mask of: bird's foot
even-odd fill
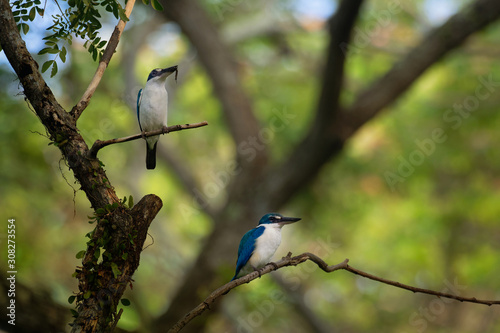
[[[145,131],[141,131],[141,137],[144,139],[146,139],[145,134],[146,132]]]
[[[258,276],[260,279],[262,275],[261,270],[263,268],[259,268],[259,269],[253,266],[252,265],[253,270],[257,272],[258,272]]]

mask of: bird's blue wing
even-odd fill
[[[255,249],[255,245],[256,239],[262,235],[266,227],[260,226],[249,231],[244,235],[240,242],[238,252],[238,257],[236,267],[236,272],[232,280],[234,280],[238,275],[240,271],[246,264],[252,255]]]
[[[137,113],[138,121],[140,128],[140,129],[142,133],[142,128],[141,126],[139,114],[140,112],[140,105],[142,97],[142,89],[140,89],[138,93],[137,100]]]

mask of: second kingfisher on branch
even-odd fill
[[[285,217],[277,213],[270,213],[265,215],[261,218],[257,227],[247,232],[240,241],[238,252],[238,256],[235,274],[231,281],[236,279],[260,268],[268,263],[278,248],[281,242],[281,229],[284,225],[293,223],[301,220],[301,218]]]
[[[147,132],[161,129],[167,125],[168,101],[168,94],[165,86],[167,77],[177,71],[177,66],[173,66],[164,69],[158,68],[151,71],[148,77],[145,87],[139,91],[137,101],[137,115],[141,132]],[[146,137],[146,165],[147,169],[154,169],[156,165],[156,151],[159,135],[156,136]]]

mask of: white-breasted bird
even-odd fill
[[[261,218],[257,227],[247,232],[242,238],[239,245],[237,262],[235,274],[231,281],[260,268],[267,264],[275,253],[281,242],[281,228],[285,225],[299,221],[302,218],[285,217],[277,213],[270,213],[265,215]]]
[[[167,125],[168,103],[168,95],[165,84],[168,76],[177,71],[177,66],[173,66],[164,69],[158,68],[151,71],[148,77],[145,87],[139,91],[137,101],[137,113],[139,125],[141,132],[147,132],[161,129]],[[146,154],[146,165],[147,169],[154,169],[156,165],[156,151],[159,135],[145,138],[147,147]]]

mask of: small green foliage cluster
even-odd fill
[[[91,55],[94,61],[101,59],[106,41],[98,37],[98,33],[102,26],[100,22],[101,14],[102,9],[113,14],[116,18],[124,21],[128,21],[123,8],[118,1],[114,0],[91,1],[87,0],[68,0],[67,3],[69,7],[59,14],[53,15],[53,25],[47,28],[52,33],[44,38],[45,42],[45,46],[38,54],[56,54],[65,63],[67,51],[65,47],[59,47],[61,41],[66,42],[71,45],[72,41],[73,35],[81,38],[85,41],[84,46]],[[52,66],[51,77],[57,73],[57,62],[53,59],[44,63],[42,67],[42,73]]]
[[[11,4],[13,12],[14,17],[18,28],[21,33],[27,34],[29,30],[29,25],[25,22],[29,21],[33,21],[36,17],[37,13],[41,16],[45,15],[44,14],[44,8],[40,7],[41,3],[41,0],[29,1],[16,0]]]
[[[103,281],[106,277],[102,275],[104,271],[110,271],[115,279],[119,277],[122,273],[117,265],[117,261],[122,260],[127,260],[129,255],[128,251],[131,246],[135,246],[134,240],[136,236],[128,234],[128,241],[119,244],[113,247],[109,246],[112,234],[117,228],[116,224],[110,222],[111,216],[119,207],[125,208],[126,196],[122,201],[107,205],[103,208],[97,208],[93,216],[88,216],[90,225],[97,222],[95,229],[85,235],[89,239],[87,242],[87,250],[79,251],[76,255],[76,259],[83,259],[83,267],[78,267],[72,276],[86,282],[84,288],[80,287],[80,292],[67,298],[70,305],[76,301],[77,306],[81,302],[93,296],[97,296],[97,291],[104,287]],[[133,208],[133,197],[129,195],[128,202],[128,208]],[[122,298],[121,303],[125,306],[130,305],[130,301]],[[77,311],[72,310],[73,317],[78,315]]]
[[[46,61],[42,66],[42,73],[52,67],[51,76],[56,75],[58,71],[57,58],[61,59],[62,63],[66,61],[67,51],[66,47],[59,45],[65,43],[71,45],[73,36],[81,37],[85,41],[84,45],[95,61],[101,59],[106,41],[98,37],[98,33],[102,26],[100,22],[102,10],[112,13],[115,17],[128,22],[124,9],[117,0],[67,0],[68,7],[63,11],[60,6],[57,0],[55,0],[60,12],[61,13],[52,15],[53,20],[53,24],[46,29],[51,33],[44,38],[45,42],[45,46],[39,53],[40,55],[45,54],[53,54],[56,58]],[[13,14],[18,25],[19,30],[25,34],[29,32],[29,25],[25,22],[34,20],[37,14],[43,17],[45,10],[41,5],[41,0],[27,1],[17,0],[12,3]]]
[[[45,47],[39,51],[39,55],[48,54],[55,55],[53,59],[45,61],[42,66],[42,72],[46,72],[51,67],[51,78],[58,73],[57,58],[66,63],[67,51],[66,46],[60,45],[66,43],[71,45],[73,40],[73,36],[81,37],[84,41],[84,46],[95,61],[101,60],[107,41],[98,37],[98,33],[102,26],[100,20],[103,9],[107,12],[112,13],[116,19],[120,19],[126,22],[129,20],[125,14],[125,10],[117,0],[62,0],[67,2],[68,7],[64,10],[60,6],[58,0],[54,0],[59,10],[60,14],[52,15],[53,20],[53,24],[46,29],[51,33],[43,38],[45,42]],[[26,22],[30,21],[34,21],[37,15],[43,16],[45,12],[45,8],[41,6],[41,0],[16,0],[11,3],[14,17],[20,32],[27,34],[30,28]],[[162,5],[156,0],[142,0],[143,4],[150,5],[155,9],[159,11],[163,10]]]

